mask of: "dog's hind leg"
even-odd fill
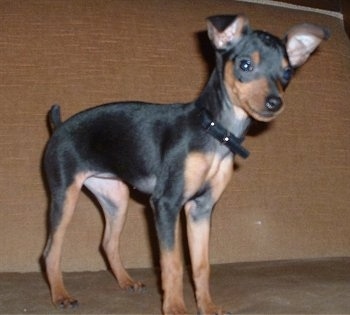
[[[55,305],[60,308],[74,308],[79,304],[74,298],[70,297],[64,286],[63,281],[61,267],[61,258],[64,236],[69,223],[71,221],[82,185],[83,179],[79,174],[67,188],[63,185],[55,185],[52,195],[50,214],[50,220],[51,222],[49,239],[45,249],[44,255],[45,259],[47,276],[51,291],[52,300]]]
[[[95,196],[101,205],[106,219],[104,236],[103,241],[103,247],[107,256],[110,266],[121,288],[134,291],[142,290],[144,286],[141,282],[133,280],[125,269],[121,260],[119,248],[120,246],[120,236],[124,226],[127,212],[127,208],[129,196],[129,189],[123,182],[113,178],[89,177],[84,184]]]

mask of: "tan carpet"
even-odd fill
[[[235,314],[350,314],[350,257],[329,260],[294,261],[232,264],[214,266],[212,272],[212,292],[216,302]],[[46,283],[40,273],[10,273],[0,274],[0,314],[138,314],[160,314],[161,298],[158,283],[159,276],[157,271],[149,269],[135,269],[130,271],[134,277],[143,281],[148,285],[145,293],[131,293],[120,290],[111,274],[105,271],[95,272],[69,273],[65,275],[68,289],[80,300],[80,307],[75,310],[70,310],[63,312],[54,308],[50,301]],[[188,309],[195,315],[193,292],[187,276],[186,278],[185,293]]]

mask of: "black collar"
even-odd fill
[[[204,129],[212,136],[222,144],[228,147],[232,153],[237,154],[245,159],[249,156],[250,152],[241,145],[244,139],[245,138],[239,138],[234,135],[227,130],[220,124],[214,121],[209,111],[204,108],[197,106],[201,111],[201,124]]]

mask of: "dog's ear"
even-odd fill
[[[221,15],[219,16],[214,16],[207,18],[207,22],[208,34],[209,38],[215,47],[220,50],[224,50],[234,44],[240,39],[242,35],[248,31],[249,27],[249,22],[246,16],[242,15]]]
[[[298,67],[305,63],[314,50],[319,46],[322,40],[326,40],[330,37],[330,33],[327,29],[311,24],[301,24],[295,26],[289,30],[285,37],[286,48],[287,52],[290,62],[293,67]]]

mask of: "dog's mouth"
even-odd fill
[[[268,122],[272,120],[281,113],[283,109],[282,109],[277,112],[272,112],[268,110],[265,110],[261,111],[257,110],[248,104],[247,105],[247,110],[250,115],[251,116],[255,119],[259,121],[266,122]]]

